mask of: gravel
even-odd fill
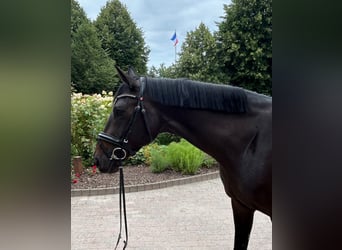
[[[134,166],[125,166],[123,169],[125,185],[134,185],[152,183],[169,180],[182,178],[191,176],[189,175],[184,175],[178,172],[171,170],[167,170],[161,173],[152,173],[148,166],[142,165],[138,165]],[[117,172],[112,174],[106,173],[97,173],[93,175],[91,174],[84,173],[77,179],[77,183],[71,183],[71,189],[85,189],[98,188],[117,187],[119,184],[119,173]],[[219,170],[219,166],[213,166],[210,168],[202,168],[194,175],[199,175],[214,172]]]

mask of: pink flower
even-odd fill
[[[78,182],[78,180],[77,179],[73,179],[73,182],[74,184]]]
[[[80,173],[76,173],[75,176],[78,178],[80,178]]]
[[[93,166],[92,167],[92,172],[95,174],[97,171],[97,166],[95,165]]]

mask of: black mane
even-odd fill
[[[248,111],[247,99],[245,91],[240,88],[227,85],[221,85],[201,82],[184,79],[151,78],[147,77],[145,91],[144,93],[154,101],[164,105],[173,106],[196,109],[202,109],[227,112],[232,113],[244,113]]]

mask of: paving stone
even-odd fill
[[[190,184],[174,186],[140,192],[126,193],[127,216],[129,236],[127,249],[178,249],[211,249],[233,249],[234,227],[230,199],[225,194],[221,180],[218,178]],[[107,250],[114,248],[119,230],[119,197],[117,193],[108,195],[88,196],[79,196],[71,197],[71,249],[75,250],[96,249]],[[256,211],[254,218],[254,223],[250,237],[249,250],[267,250],[272,249],[272,224],[268,216]],[[122,245],[117,249],[122,249]]]

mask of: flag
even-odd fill
[[[176,31],[171,38],[170,41],[171,39],[174,43],[174,45],[175,47],[178,43],[178,39],[176,33]]]

